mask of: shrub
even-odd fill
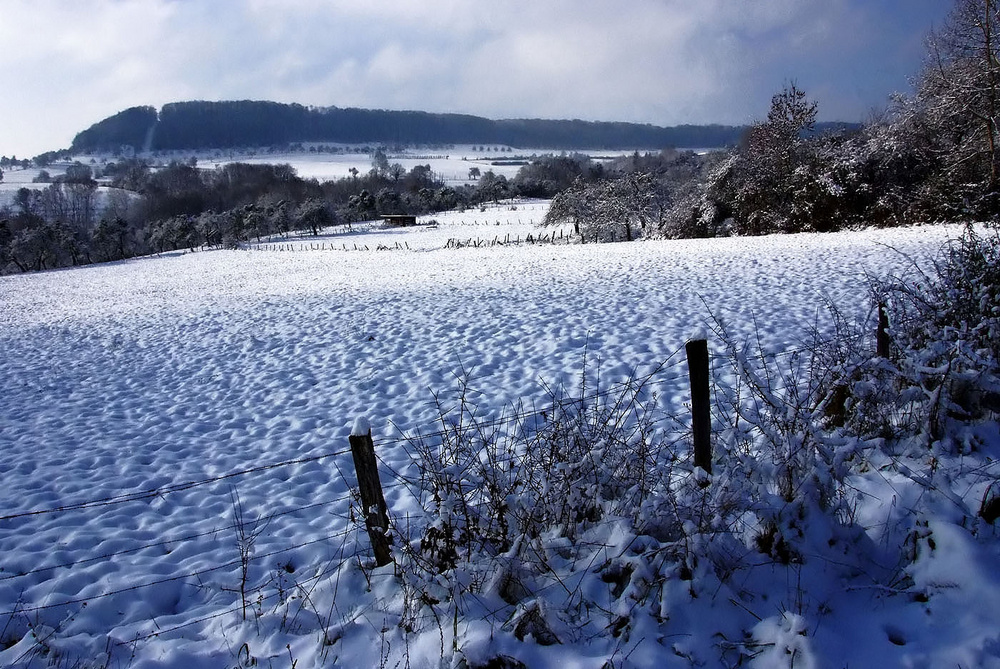
[[[980,233],[972,226],[967,226],[960,238],[949,244],[934,262],[930,273],[921,272],[917,280],[897,280],[885,282],[877,287],[889,303],[896,321],[892,331],[895,345],[894,358],[899,370],[900,399],[921,403],[924,407],[926,437],[933,442],[946,437],[945,422],[950,419],[968,420],[982,418],[987,412],[1000,410],[1000,375],[997,364],[1000,353],[1000,229],[994,226]]]

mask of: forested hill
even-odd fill
[[[272,146],[300,142],[424,144],[499,144],[525,148],[600,149],[721,147],[736,144],[744,128],[720,125],[660,127],[646,124],[532,119],[494,120],[470,115],[328,107],[320,108],[261,101],[189,102],[168,103],[159,112],[153,107],[134,107],[110,117],[77,134],[70,149],[76,152],[115,151],[127,145],[138,151]]]

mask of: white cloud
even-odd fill
[[[947,10],[939,0],[775,0],[744,2],[729,0],[632,0],[625,4],[596,0],[567,0],[484,2],[476,0],[211,0],[4,0],[0,36],[4,61],[0,71],[0,153],[29,154],[68,145],[76,131],[126,107],[188,99],[273,99],[307,104],[460,111],[494,117],[566,117],[663,123],[742,123],[764,115],[770,95],[790,78],[819,98],[824,116],[857,119],[896,89],[902,89],[919,64],[921,33]]]

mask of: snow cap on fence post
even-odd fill
[[[351,436],[365,436],[371,433],[371,429],[370,424],[367,418],[363,416],[358,416],[355,421],[351,432]]]
[[[706,329],[703,325],[699,325],[694,328],[687,340],[689,342],[703,340],[707,341],[708,337],[708,333]]]

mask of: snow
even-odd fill
[[[369,434],[371,430],[370,424],[367,418],[359,416],[355,421],[351,432],[351,436],[365,436]]]
[[[453,398],[460,378],[486,415],[520,398],[543,398],[548,387],[576,388],[582,374],[598,374],[606,385],[670,362],[654,380],[658,403],[681,411],[688,400],[682,354],[686,339],[711,332],[714,319],[776,354],[800,348],[813,331],[832,332],[827,302],[851,316],[865,314],[867,277],[899,272],[927,258],[960,229],[947,226],[828,234],[600,245],[528,244],[546,204],[519,202],[427,217],[415,228],[381,229],[374,224],[312,238],[275,239],[243,250],[178,253],[86,268],[0,278],[0,375],[5,388],[0,410],[0,665],[44,666],[54,657],[138,667],[273,666],[393,666],[407,655],[412,666],[434,666],[452,656],[453,624],[424,616],[408,636],[400,625],[406,597],[392,568],[371,569],[351,492],[355,480],[347,436],[372,431],[391,517],[417,517],[419,506],[396,476],[413,470],[401,433],[433,432],[439,415],[434,397]],[[924,529],[935,541],[904,575],[930,599],[919,601],[876,585],[893,564],[808,562],[797,569],[752,555],[740,581],[704,586],[704,563],[695,567],[695,581],[668,579],[656,601],[669,624],[638,616],[630,641],[584,637],[555,624],[562,646],[515,640],[489,611],[505,605],[496,595],[459,619],[457,643],[472,662],[506,653],[531,666],[716,666],[732,643],[758,645],[754,666],[834,666],[999,666],[995,613],[1000,602],[996,530],[983,525],[973,537],[954,511],[941,510]],[[900,473],[852,478],[863,544],[890,557],[901,526],[912,527],[925,489]],[[551,537],[551,560],[582,588],[606,599],[609,586],[587,570],[571,571],[565,547]],[[250,594],[244,621],[234,495],[242,507],[243,529],[255,536],[246,582]],[[587,538],[614,556],[635,549],[633,536],[611,525]],[[959,490],[966,505],[984,490],[981,482]],[[482,241],[478,247],[444,248],[454,239]],[[837,539],[816,526],[816,542]]]
[[[3,178],[0,182],[0,207],[8,207],[13,205],[18,190],[22,188],[27,188],[33,190],[42,190],[50,184],[44,183],[34,183],[33,179],[37,177],[41,170],[37,169],[3,169]]]
[[[687,338],[687,341],[699,341],[708,339],[708,332],[706,328],[700,325],[696,326]]]
[[[515,176],[523,164],[535,156],[564,155],[567,151],[541,148],[522,149],[497,145],[451,145],[442,147],[406,147],[399,150],[386,150],[389,164],[400,164],[407,172],[418,166],[429,166],[438,179],[449,185],[474,184],[475,180],[469,176],[470,169],[477,168],[481,174],[491,171],[498,176],[502,175],[509,179]],[[323,181],[352,177],[352,167],[360,174],[367,174],[372,168],[372,156],[356,145],[320,144],[318,146],[332,146],[339,149],[339,153],[309,152],[298,151],[285,153],[275,152],[242,152],[220,151],[195,155],[201,168],[216,168],[232,162],[242,162],[252,164],[290,164],[301,178]],[[631,151],[583,150],[578,152],[600,159],[629,155]],[[178,159],[187,159],[191,153],[177,152]]]

